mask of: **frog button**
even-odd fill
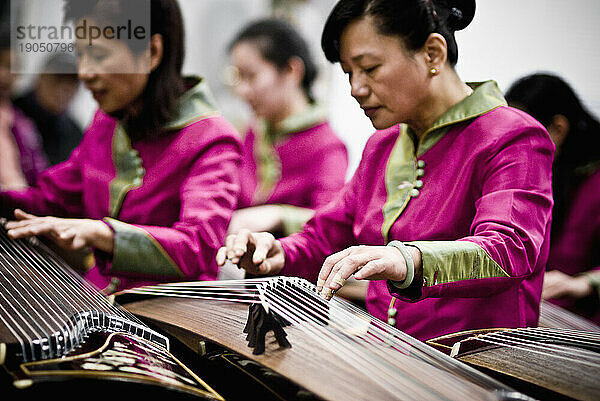
[[[423,187],[423,181],[421,180],[416,180],[415,185],[414,183],[415,188],[419,189]]]
[[[413,187],[413,184],[411,182],[407,181],[404,181],[398,185],[397,188],[399,190],[407,189],[408,188]]]
[[[422,160],[418,160],[417,163],[417,167],[422,169],[423,168],[425,167],[425,162]]]
[[[419,196],[419,190],[415,188],[411,190],[410,195],[411,197],[415,198]]]

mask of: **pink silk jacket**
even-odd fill
[[[102,220],[115,232],[113,256],[95,251],[95,264],[85,276],[100,288],[110,292],[141,285],[165,281],[192,280],[211,280],[217,278],[216,251],[224,241],[227,227],[237,204],[240,189],[238,172],[241,150],[239,136],[235,130],[215,109],[207,87],[201,82],[183,95],[178,108],[179,113],[165,128],[165,134],[157,140],[141,140],[132,145],[124,129],[118,121],[99,111],[95,115],[80,144],[66,161],[49,169],[39,177],[37,186],[21,192],[7,192],[0,194],[6,207],[19,207],[32,214],[87,218]]]
[[[410,335],[423,340],[464,330],[483,328],[536,326],[538,320],[543,274],[548,255],[552,204],[551,173],[554,147],[544,127],[528,115],[508,106],[494,81],[472,85],[474,93],[447,111],[416,144],[407,126],[397,126],[375,133],[367,142],[359,167],[351,180],[335,200],[317,212],[300,233],[282,239],[286,263],[282,274],[304,277],[314,282],[325,257],[353,245],[385,245],[393,239],[421,249],[423,263],[422,278],[405,290],[401,290],[389,281],[370,281],[366,302],[370,313],[393,324]]]

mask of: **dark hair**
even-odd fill
[[[563,223],[570,205],[570,199],[573,191],[587,177],[594,167],[600,166],[600,122],[586,110],[574,90],[561,78],[555,75],[538,73],[521,78],[511,85],[505,96],[509,105],[519,108],[528,113],[545,126],[549,127],[555,115],[564,115],[569,122],[569,130],[561,146],[553,167],[553,188],[555,204],[553,211],[553,233],[558,232]]]
[[[314,102],[311,89],[314,81],[317,75],[317,68],[312,57],[307,43],[296,30],[293,26],[284,20],[273,18],[268,18],[253,22],[243,28],[235,37],[229,45],[229,51],[237,44],[241,42],[250,42],[256,46],[264,59],[272,63],[280,70],[286,67],[290,59],[294,57],[300,58],[304,65],[304,76],[302,82],[302,87],[306,95],[310,102]]]
[[[0,50],[10,50],[11,48],[11,42],[10,25],[10,21],[0,21]]]
[[[11,0],[0,0],[0,50],[6,50],[11,48],[11,36],[10,32],[11,24]],[[14,10],[13,10],[13,12],[19,12]]]
[[[124,16],[134,16],[139,15],[140,11],[150,7],[150,35],[161,34],[163,42],[163,52],[162,59],[158,67],[151,72],[146,86],[142,95],[142,111],[135,116],[126,116],[126,124],[128,133],[132,140],[157,137],[161,132],[163,125],[172,117],[176,103],[185,90],[184,80],[181,75],[184,57],[184,38],[183,21],[180,9],[176,0],[66,0],[64,17],[66,21],[77,21],[84,17],[94,17],[100,22],[115,22]],[[139,53],[147,48],[136,48],[134,44],[142,41],[124,41],[129,45],[132,52]]]
[[[455,66],[458,58],[458,49],[453,32],[463,29],[471,23],[475,13],[475,0],[340,0],[329,15],[323,31],[321,43],[325,55],[330,62],[340,62],[339,47],[340,38],[344,29],[354,20],[368,16],[375,19],[378,32],[383,35],[398,36],[403,40],[408,50],[413,51],[420,50],[431,33],[439,33],[445,38],[448,48],[448,60],[451,66]]]

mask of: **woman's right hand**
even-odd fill
[[[285,256],[283,248],[281,244],[271,233],[265,232],[251,232],[246,229],[242,229],[236,234],[231,234],[226,237],[225,246],[220,248],[217,253],[216,258],[218,266],[223,266],[227,260],[250,273],[254,275],[276,275],[283,269],[285,261]]]
[[[10,237],[14,239],[36,236],[44,236],[50,239],[63,249],[70,250],[80,250],[86,247],[92,247],[103,251],[107,253],[112,253],[114,249],[114,235],[111,229],[104,223],[98,220],[75,218],[61,218],[50,216],[36,216],[25,212],[17,208],[14,213],[16,220],[10,221],[6,223],[6,228]]]

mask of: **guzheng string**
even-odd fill
[[[566,335],[565,331],[561,330],[557,330],[533,328],[504,330],[499,332],[492,332],[475,336],[474,339],[497,346],[511,348],[534,353],[567,361],[577,361],[578,364],[600,369],[600,354],[597,352],[600,348],[600,341],[595,335],[585,336],[589,333],[570,331],[570,335],[575,338]],[[595,348],[596,352],[591,351],[585,348]]]
[[[589,332],[600,333],[600,326],[565,309],[559,307],[543,299],[540,305],[540,315],[539,326],[542,327],[555,328],[576,329],[582,331]]]
[[[29,361],[63,356],[82,343],[90,332],[100,328],[115,329],[127,322],[129,331],[145,334],[146,326],[131,313],[113,304],[95,288],[50,251],[45,245],[35,239],[15,240],[9,238],[1,221],[0,223],[0,319],[19,343],[23,351],[23,361]]]
[[[393,394],[401,394],[412,399],[432,399],[432,397],[440,397],[440,390],[433,387],[429,381],[431,370],[428,375],[423,367],[411,360],[409,348],[404,344],[397,342],[395,338],[389,335],[381,336],[382,331],[369,325],[362,326],[360,319],[358,326],[353,320],[353,316],[346,310],[339,309],[338,305],[327,308],[321,307],[322,319],[328,318],[328,325],[312,324],[305,324],[312,317],[306,313],[290,313],[294,308],[295,300],[304,295],[293,288],[284,291],[276,289],[274,294],[266,294],[267,302],[273,310],[302,329],[307,334],[322,344],[323,348],[330,350],[335,354],[342,356],[345,361],[351,365],[359,367],[361,372],[386,388]],[[453,377],[443,378],[446,385],[456,389],[457,393],[461,394],[461,383]],[[415,386],[406,387],[406,381],[420,384]],[[401,352],[396,353],[390,352],[391,348]],[[410,366],[410,369],[399,369],[403,366]],[[464,393],[460,398],[467,397],[468,393]]]
[[[511,389],[470,367],[443,354],[373,317],[359,308],[335,297],[329,301],[323,300],[317,293],[314,285],[302,279],[281,277],[223,281],[164,284],[132,289],[126,292],[191,298],[216,299],[252,303],[259,302],[267,309],[299,328],[324,349],[383,385],[395,397],[402,395],[411,399],[429,399],[444,398],[444,392],[451,388],[457,399],[472,399],[474,383],[481,389],[510,393]],[[481,398],[487,398],[482,393]]]
[[[222,282],[215,281],[213,285],[207,286],[205,282],[183,283],[174,283],[162,284],[131,289],[126,291],[128,293],[133,293],[149,295],[184,298],[200,298],[210,300],[228,300],[232,302],[261,303],[258,298],[259,292],[255,285],[248,285],[248,282],[240,281],[234,281],[230,282],[226,281]],[[256,282],[263,282],[259,278]]]
[[[504,335],[511,336],[519,336],[537,340],[544,342],[563,342],[568,343],[574,346],[587,346],[596,347],[600,346],[599,342],[600,338],[599,334],[583,332],[575,330],[564,329],[536,328],[523,328],[503,331]]]

